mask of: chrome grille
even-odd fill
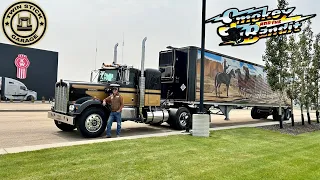
[[[68,96],[69,92],[68,90],[68,86],[67,84],[63,84],[59,83],[61,84],[57,84],[55,88],[55,111],[63,113],[67,113],[68,105]]]

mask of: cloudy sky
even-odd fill
[[[130,64],[136,67],[140,67],[141,54],[141,43],[143,38],[147,35],[146,50],[146,60],[145,67],[154,68],[158,68],[158,53],[169,45],[176,47],[187,46],[191,45],[200,47],[201,29],[201,16],[202,0],[196,0],[89,0],[32,0],[36,3],[44,10],[48,19],[48,29],[43,39],[38,43],[31,47],[49,50],[59,51],[58,79],[83,80],[88,81],[90,78],[90,73],[92,69],[100,67],[103,62],[107,63],[111,63],[113,59],[113,48],[116,43],[119,43],[118,52],[118,62],[123,63]],[[265,48],[265,40],[261,40],[257,43],[253,45],[241,47],[219,47],[220,39],[216,32],[216,28],[222,24],[207,24],[206,33],[206,49],[212,50],[225,54],[243,59],[263,65],[261,57]],[[267,0],[263,1],[253,0],[227,0],[223,1],[211,0],[207,0],[207,8],[206,19],[213,17],[232,7],[236,7],[240,9],[269,5],[269,9],[277,6],[277,0]],[[320,14],[318,7],[319,2],[315,0],[288,0],[290,6],[296,6],[294,13],[303,14]],[[4,12],[8,6],[14,2],[14,0],[0,0],[0,11]],[[314,32],[320,32],[320,25],[316,24],[320,17],[319,15],[312,19]],[[5,43],[10,43],[1,31],[0,42]],[[124,48],[122,47],[123,33],[124,35]],[[96,41],[98,50],[96,55]]]

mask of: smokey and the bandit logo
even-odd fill
[[[219,45],[221,46],[228,45],[234,46],[247,45],[253,44],[259,41],[259,39],[264,38],[270,37],[278,35],[283,35],[292,33],[296,33],[300,32],[303,21],[305,21],[316,16],[316,14],[306,15],[298,15],[290,16],[295,9],[295,7],[291,7],[284,9],[277,9],[268,11],[268,6],[264,6],[259,8],[251,8],[240,11],[236,8],[232,8],[228,9],[221,14],[206,20],[206,23],[216,23],[221,22],[225,24],[217,28],[217,34],[221,37],[222,41]]]
[[[5,36],[13,43],[17,45],[23,46],[27,46],[32,45],[38,42],[44,35],[46,31],[47,26],[47,22],[46,15],[40,7],[34,3],[26,1],[21,1],[11,5],[6,11],[3,16],[2,25]]]

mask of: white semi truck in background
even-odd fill
[[[17,80],[11,78],[5,77],[0,77],[0,92],[1,100],[22,100],[26,101],[37,100],[37,92],[28,89],[25,84]]]

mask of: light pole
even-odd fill
[[[204,110],[203,99],[204,101],[204,61],[205,41],[205,26],[206,22],[205,18],[206,12],[206,0],[202,0],[202,25],[201,44],[201,63],[200,68],[201,66],[200,79],[200,99],[199,114],[193,114],[192,117],[193,124],[192,127],[193,132],[192,133],[193,136],[202,136],[209,137],[210,119],[210,115],[205,113]],[[198,123],[193,123],[196,122]]]
[[[200,113],[204,113],[203,109],[204,89],[204,58],[205,40],[205,26],[206,22],[205,18],[206,14],[206,0],[202,0],[202,26],[201,43],[201,65],[200,84]]]

